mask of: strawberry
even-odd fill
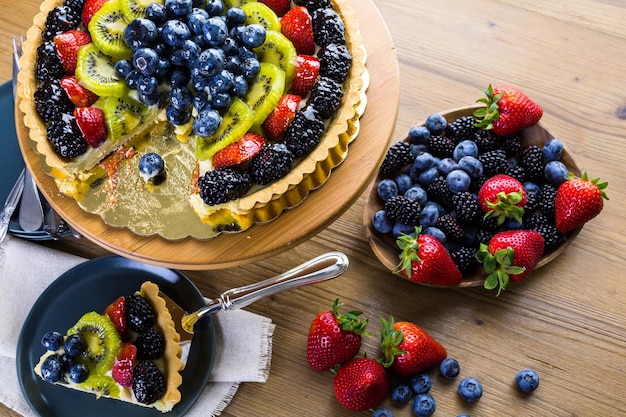
[[[216,153],[213,157],[213,163],[214,169],[237,165],[249,160],[259,153],[266,141],[261,135],[248,132],[239,140],[225,147]]]
[[[133,368],[135,364],[137,355],[137,347],[131,343],[124,343],[114,361],[112,369],[112,378],[118,383],[124,387],[131,388],[132,384]]]
[[[326,371],[353,358],[358,352],[361,346],[361,335],[370,335],[365,332],[368,322],[360,319],[361,311],[356,310],[343,314],[339,314],[340,304],[336,298],[331,311],[323,312],[317,315],[310,325],[307,342],[307,358],[309,366],[313,369],[319,371]]]
[[[315,51],[315,45],[312,21],[312,19],[306,7],[302,6],[297,6],[287,12],[281,19],[281,33],[292,42],[298,54],[312,55]]]
[[[396,268],[396,272],[402,272],[407,279],[413,282],[424,283],[447,286],[459,284],[462,279],[462,275],[460,271],[441,242],[432,236],[421,233],[421,227],[416,227],[415,236],[403,234],[398,238],[396,242],[401,251],[399,257],[401,261]]]
[[[298,55],[296,61],[296,70],[290,90],[291,93],[303,97],[308,95],[319,76],[320,64],[318,57],[307,55]]]
[[[340,404],[347,409],[353,411],[364,411],[377,406],[385,399],[388,394],[389,386],[388,379],[384,368],[378,361],[368,358],[354,358],[339,368],[336,374],[333,382],[335,395]]]
[[[83,9],[81,16],[82,24],[83,22],[84,27],[87,27],[93,16],[108,0],[86,0],[84,4]]]
[[[381,361],[384,367],[389,369],[397,375],[406,377],[415,375],[441,363],[447,356],[447,351],[443,346],[416,324],[404,321],[395,322],[392,316],[389,320],[381,319],[382,327],[381,338],[383,357]]]
[[[600,183],[598,178],[589,180],[587,172],[584,172],[580,178],[570,173],[567,180],[561,184],[557,190],[555,205],[555,217],[556,227],[559,232],[564,233],[568,232],[582,225],[597,216],[601,211],[603,207],[604,199],[609,200],[604,190],[608,186],[608,182],[604,182]]]
[[[87,89],[79,83],[75,76],[72,75],[63,77],[60,81],[60,84],[66,93],[69,99],[73,102],[75,106],[80,107],[84,107],[89,106],[94,103],[99,98],[96,94]]]
[[[264,4],[270,8],[279,17],[284,15],[290,10],[291,4],[291,0],[259,0],[259,2]]]
[[[80,47],[91,42],[90,34],[77,30],[69,30],[69,31],[56,35],[53,39],[57,53],[57,55],[63,67],[66,74],[73,75],[76,68],[78,51]]]
[[[126,329],[125,306],[125,296],[121,296],[113,302],[108,306],[104,309],[104,314],[108,316],[111,321],[114,325],[118,333],[122,336],[125,334]]]
[[[301,97],[293,94],[286,94],[281,97],[279,102],[275,108],[265,120],[263,126],[265,132],[270,140],[278,140],[294,118],[299,104],[301,100]]]
[[[524,279],[534,268],[543,255],[544,249],[544,239],[538,232],[530,230],[507,230],[495,234],[487,245],[482,242],[476,255],[478,259],[484,266],[487,276],[484,283],[484,287],[490,290],[498,287],[498,296],[502,290],[507,289],[510,283],[517,283]]]
[[[517,88],[510,86],[500,86],[493,88],[490,84],[489,87],[482,92],[487,96],[476,101],[486,106],[475,111],[474,115],[477,120],[476,126],[488,130],[492,129],[494,133],[504,136],[514,134],[525,128],[535,124],[540,120],[543,114],[542,108]]]
[[[498,224],[502,224],[506,218],[512,218],[521,223],[527,198],[525,190],[521,182],[514,178],[504,174],[497,174],[486,181],[479,190],[478,201],[482,209],[486,212],[485,217],[497,217]]]
[[[91,147],[96,148],[102,144],[107,138],[107,132],[104,114],[101,109],[94,107],[76,107],[74,110],[74,115],[78,126],[86,141]]]

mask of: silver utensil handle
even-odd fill
[[[338,277],[347,270],[349,263],[347,256],[340,252],[330,252],[317,257],[275,277],[253,284],[228,290],[202,308],[197,313],[198,318],[222,310],[231,310],[241,308],[268,296],[307,285],[314,284]]]
[[[0,214],[0,242],[3,242],[7,234],[12,214],[15,208],[14,206],[12,210],[7,210],[11,207],[5,207]]]

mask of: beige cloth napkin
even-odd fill
[[[35,301],[48,285],[67,270],[87,260],[41,246],[35,243],[8,236],[6,241],[0,247],[0,283],[4,295],[0,308],[0,370],[4,383],[0,385],[0,402],[22,415],[30,417],[34,415],[27,404],[19,387],[16,366],[16,356],[17,342],[22,325]],[[272,343],[272,336],[275,326],[269,318],[241,310],[217,313],[214,317],[217,336],[216,356],[209,383],[198,400],[186,415],[190,417],[219,416],[235,395],[241,382],[265,382],[268,378],[271,361]],[[245,341],[237,336],[241,334],[246,334]]]

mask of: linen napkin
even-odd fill
[[[11,297],[5,297],[0,306],[0,373],[6,383],[0,384],[0,402],[23,416],[29,417],[34,415],[23,396],[19,386],[16,367],[16,350],[21,327],[34,303],[42,292],[58,277],[71,268],[87,260],[86,259],[51,249],[8,235],[0,247],[0,283],[4,289],[11,288]],[[271,361],[272,337],[275,326],[268,318],[242,310],[217,313],[214,317],[217,338],[216,355],[209,383],[198,400],[186,415],[190,417],[219,416],[233,398],[242,382],[265,382],[268,378]],[[244,343],[238,336],[242,332],[247,335]]]

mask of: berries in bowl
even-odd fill
[[[406,138],[392,145],[385,156],[378,176],[370,189],[367,203],[364,208],[364,222],[367,236],[374,253],[387,268],[411,281],[425,285],[447,287],[483,287],[500,291],[526,278],[533,270],[545,265],[558,256],[579,233],[584,223],[597,216],[602,209],[607,183],[589,177],[587,173],[581,171],[564,145],[539,123],[543,113],[542,108],[515,87],[488,87],[478,105],[431,115],[422,123],[411,128]]]

